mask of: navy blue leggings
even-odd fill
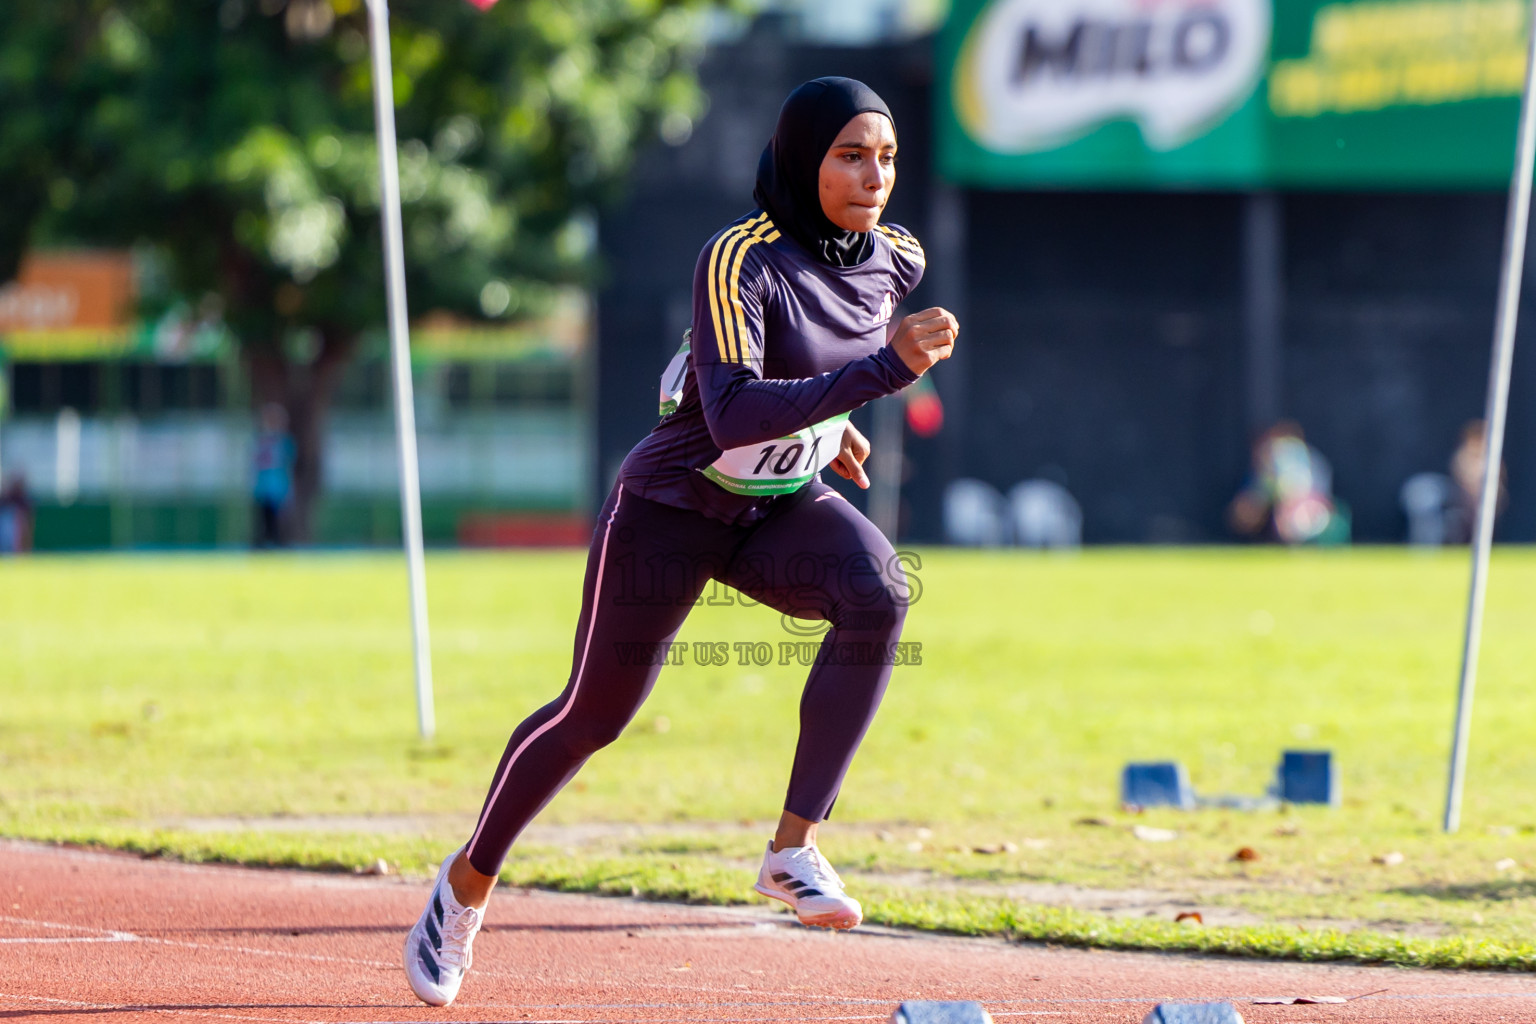
[[[817,480],[774,503],[768,517],[750,525],[732,526],[691,511],[647,500],[617,485],[599,515],[588,560],[570,678],[558,698],[533,713],[511,734],[466,854],[477,871],[494,876],[518,835],[593,753],[617,738],[644,702],[687,615],[713,579],[794,618],[829,621],[800,702],[800,732],[784,809],[814,822],[825,818],[884,693],[908,603],[907,579],[886,537],[833,489]]]

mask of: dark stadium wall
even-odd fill
[[[1244,311],[1244,201],[1239,194],[962,191],[949,205],[928,173],[931,73],[928,43],[848,51],[792,44],[771,19],[737,43],[712,49],[701,68],[711,107],[684,146],[657,146],[644,155],[624,202],[605,213],[601,228],[608,274],[599,302],[597,495],[605,494],[623,454],[655,423],[657,377],[688,323],[690,275],[700,246],[715,230],[748,209],[757,158],[784,94],[805,78],[834,73],[862,78],[886,96],[902,130],[901,176],[889,216],[920,233],[934,262],[910,308],[942,303],[962,315],[964,356],[934,371],[949,421],[939,439],[908,439],[901,539],[940,540],[942,487],[957,476],[979,477],[1003,490],[1031,476],[1056,479],[1082,503],[1089,543],[1226,542],[1225,507],[1247,473],[1251,413]],[[1336,492],[1352,507],[1356,541],[1399,542],[1407,530],[1397,495],[1404,481],[1417,471],[1445,471],[1463,423],[1482,414],[1505,200],[1496,194],[1290,194],[1279,197],[1283,297],[1276,407],[1298,421],[1333,465]],[[1500,539],[1536,539],[1536,357],[1517,353],[1509,439],[1510,505]],[[941,266],[935,243],[945,234],[965,240],[958,266]],[[1536,294],[1531,294],[1520,343],[1536,345]],[[938,222],[952,208],[960,224]]]
[[[1240,481],[1245,460],[1241,333],[1238,196],[973,192],[969,195],[968,308],[963,330],[969,358],[971,408],[960,473],[986,480],[1004,489],[1033,476],[1064,484],[1084,506],[1085,539],[1091,542],[1194,542],[1221,538],[1222,507]]]
[[[1296,194],[1285,198],[1287,243],[1284,389],[1287,411],[1306,427],[1310,439],[1334,462],[1336,490],[1353,508],[1357,540],[1401,541],[1407,527],[1397,499],[1404,480],[1424,470],[1445,472],[1465,422],[1484,415],[1506,197],[1495,194]],[[1536,359],[1517,348],[1506,459],[1510,474],[1510,506],[1496,536],[1503,540],[1536,540],[1536,450],[1529,442],[1536,434]],[[1520,345],[1536,344],[1536,279],[1527,274]]]

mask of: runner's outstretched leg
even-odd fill
[[[600,513],[589,555],[569,681],[560,696],[528,717],[513,733],[496,772],[473,836],[465,848],[468,859],[477,872],[494,877],[514,839],[595,752],[615,740],[640,708],[658,676],[671,643],[708,579],[719,570],[738,532],[696,513],[646,500],[617,486]]]

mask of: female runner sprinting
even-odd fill
[[[817,475],[827,466],[865,488],[868,442],[847,420],[849,411],[908,386],[951,351],[959,330],[954,316],[937,307],[906,317],[891,335],[888,321],[923,275],[924,250],[905,229],[879,223],[895,179],[896,136],[889,110],[873,90],[848,78],[821,78],[798,87],[786,100],[758,170],[755,211],[722,229],[703,249],[695,270],[691,337],[662,378],[663,420],[630,453],[598,518],[586,570],[571,676],[561,695],[526,719],[511,736],[473,834],[442,866],[426,908],[407,938],[404,953],[409,985],[425,1003],[446,1006],[458,993],[492,887],[513,840],[594,753],[617,738],[650,693],[673,637],[710,580],[717,580],[783,613],[831,623],[800,700],[800,734],[781,820],[754,888],[793,907],[802,923],[844,929],[860,924],[862,911],[816,846],[817,824],[825,819],[886,687],[906,610],[906,578],[886,537]]]

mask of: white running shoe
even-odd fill
[[[409,984],[415,995],[428,1005],[444,1007],[453,1001],[472,962],[472,942],[483,922],[483,910],[461,905],[455,898],[447,878],[449,869],[460,851],[455,851],[442,864],[425,910],[407,937],[404,948],[404,963]]]
[[[842,881],[830,864],[815,846],[791,847],[775,852],[770,841],[754,889],[762,895],[782,901],[794,909],[800,922],[809,926],[827,927],[841,930],[854,928],[863,921],[860,902],[844,894]]]

